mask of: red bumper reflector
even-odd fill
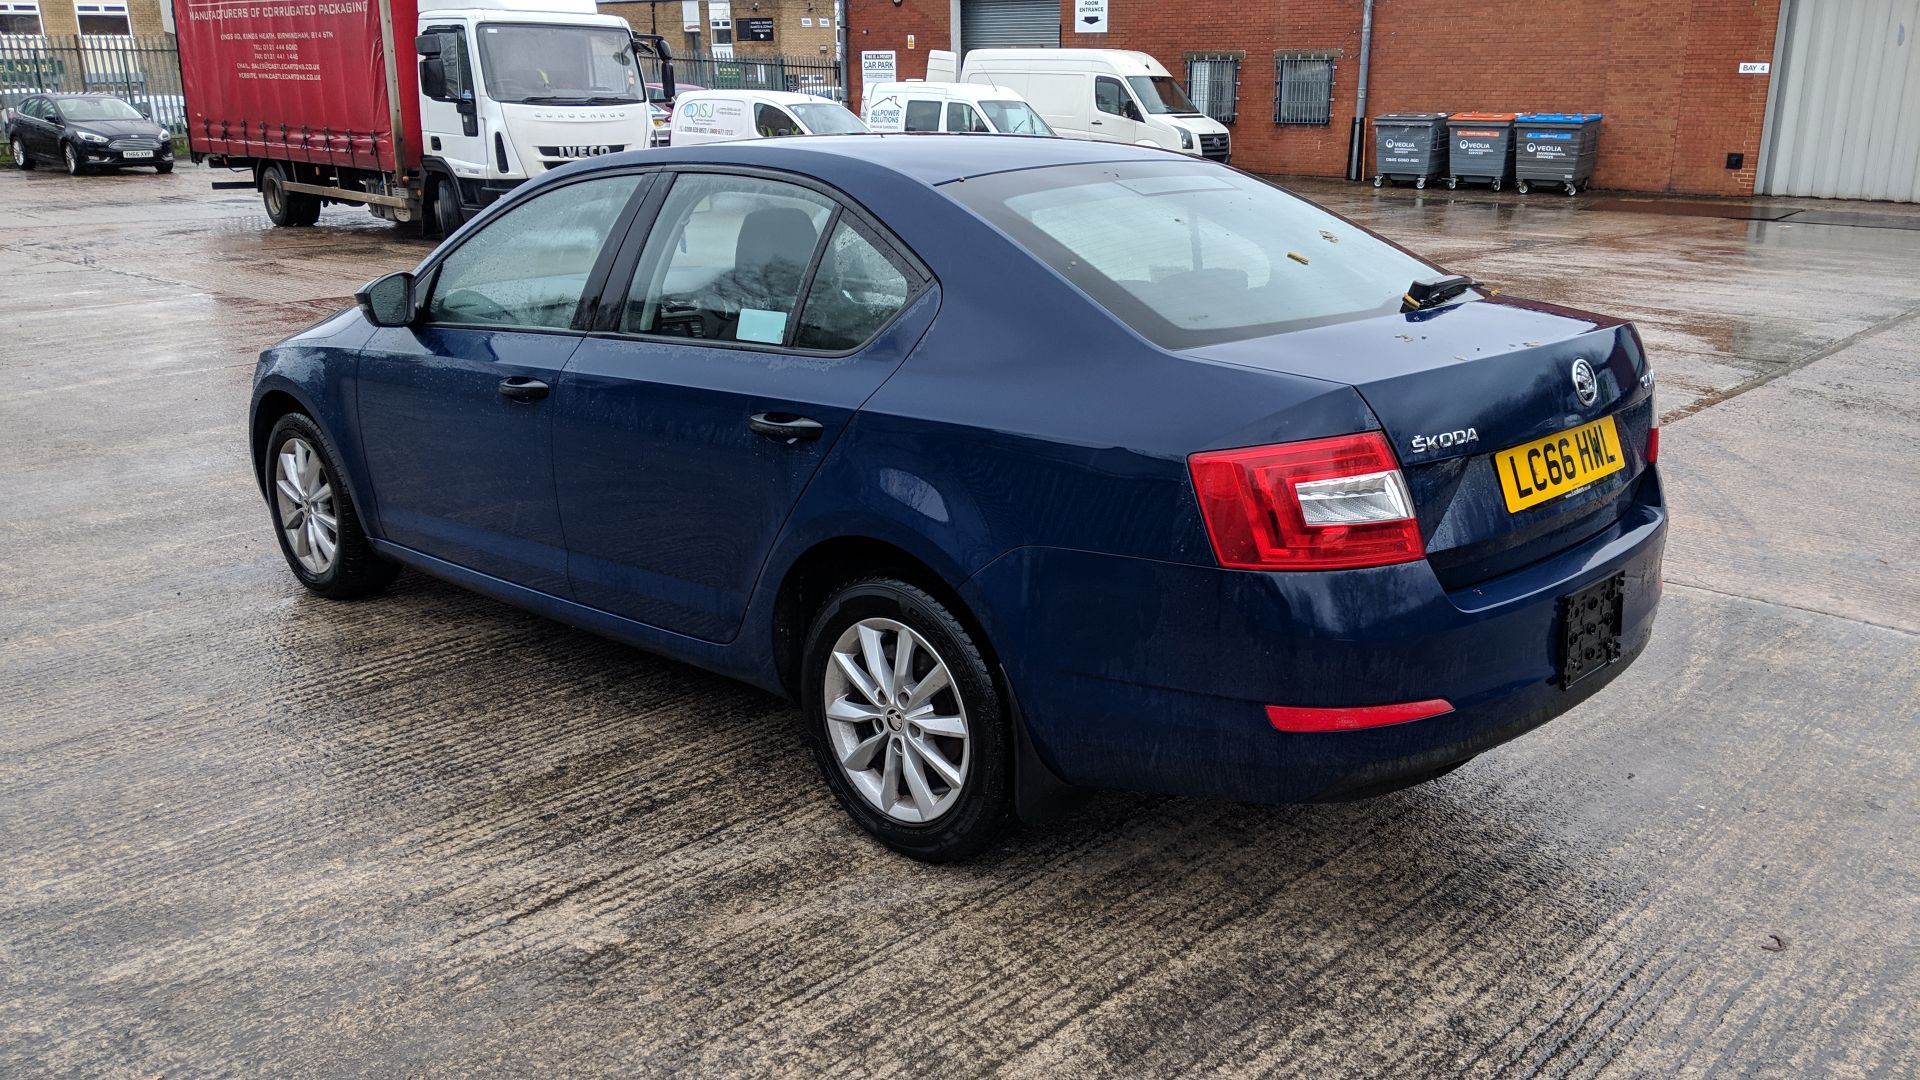
[[[1265,708],[1273,728],[1284,732],[1304,733],[1354,730],[1391,725],[1440,716],[1454,711],[1450,703],[1442,699],[1387,705],[1340,708],[1316,708],[1270,705]]]
[[[1650,429],[1646,454],[1646,463],[1652,464],[1657,462],[1659,449],[1659,429],[1656,425]]]

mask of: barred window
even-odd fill
[[[1232,124],[1237,116],[1238,84],[1241,59],[1239,54],[1189,54],[1187,58],[1188,96],[1201,112],[1223,124]]]
[[[1326,53],[1276,53],[1275,124],[1328,125],[1331,121],[1335,57]]]

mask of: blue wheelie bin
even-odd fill
[[[1537,183],[1558,183],[1570,197],[1590,185],[1596,157],[1600,125],[1604,115],[1599,113],[1524,113],[1516,117],[1514,130],[1516,190],[1525,195]]]

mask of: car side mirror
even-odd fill
[[[147,102],[139,102],[134,106],[143,118],[152,119],[153,113],[153,109],[151,104]]]
[[[401,271],[389,274],[371,281],[355,294],[356,305],[369,322],[378,327],[402,327],[412,324],[415,315],[414,278],[410,272]]]
[[[447,100],[447,90],[444,61],[438,57],[430,57],[420,61],[420,84],[422,92],[428,97],[437,100]]]

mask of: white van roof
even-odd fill
[[[974,83],[914,81],[913,79],[872,84],[863,91],[870,98],[884,94],[935,94],[971,102],[991,100],[1024,100],[1018,93],[1010,88]]]
[[[1168,70],[1149,54],[1141,51],[1112,49],[1042,48],[996,48],[972,50],[965,55],[964,72],[970,76],[978,65],[991,65],[1002,70],[1040,69],[1061,61],[1092,65],[1108,65],[1121,75],[1171,76]]]
[[[814,95],[794,92],[743,88],[739,89],[706,89],[683,92],[677,95],[675,101],[676,109],[688,102],[710,99],[745,100],[782,105],[809,104],[836,104],[829,99]]]

